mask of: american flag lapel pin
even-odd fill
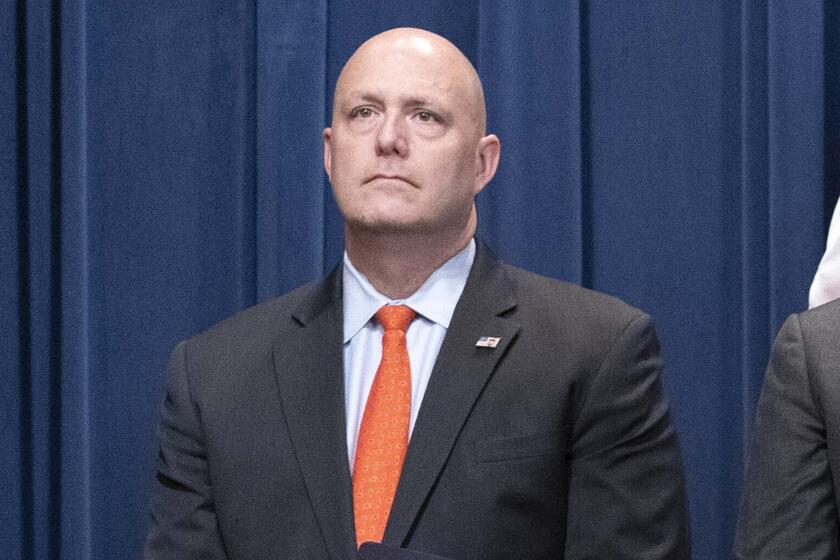
[[[483,336],[478,339],[475,345],[477,347],[496,348],[501,340],[500,337],[493,337]]]

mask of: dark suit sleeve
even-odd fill
[[[582,396],[573,425],[566,559],[603,558],[690,559],[690,537],[681,457],[668,406],[659,377],[662,365],[656,335],[648,317],[640,314],[630,321],[618,337]]]
[[[174,349],[169,365],[169,380],[163,405],[160,432],[160,448],[156,479],[151,502],[151,518],[145,545],[144,559],[226,559],[219,531],[208,470],[204,437],[199,414],[190,393],[187,371],[186,343],[181,343]]]
[[[838,520],[833,495],[833,486],[829,470],[825,423],[822,410],[815,399],[799,318],[795,314],[787,320],[776,339],[758,405],[737,530],[735,552],[739,559],[786,559],[807,558],[811,560],[840,557],[837,540]]]

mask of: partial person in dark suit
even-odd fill
[[[614,298],[504,265],[474,236],[477,218],[474,198],[494,176],[500,153],[499,139],[486,133],[483,88],[473,67],[451,42],[417,29],[395,29],[368,40],[348,61],[337,81],[331,127],[324,131],[324,164],[345,221],[345,258],[325,279],[249,309],[180,344],[173,352],[160,432],[160,455],[145,551],[146,559],[179,558],[352,558],[362,537],[358,520],[366,518],[367,494],[358,491],[359,466],[372,405],[384,372],[410,370],[410,379],[387,387],[410,386],[410,403],[393,407],[403,442],[387,448],[401,452],[393,488],[382,484],[386,515],[372,540],[455,559],[689,558],[689,533],[681,458],[662,385],[659,346],[649,317]],[[408,326],[383,328],[382,307],[409,309]],[[394,359],[385,339],[402,341],[401,358]]]
[[[834,489],[840,477],[840,300],[836,300],[787,319],[776,339],[758,405],[736,537],[735,556],[741,559],[805,559],[812,560],[840,558],[838,542],[838,510],[840,495]]]

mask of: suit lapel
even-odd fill
[[[512,289],[500,265],[485,248],[479,246],[475,262],[443,343],[431,376],[412,435],[383,542],[399,546],[404,545],[415,519],[445,464],[461,430],[474,404],[501,357],[517,335],[520,327],[519,323],[499,316],[516,305]],[[494,348],[476,347],[475,343],[482,336],[500,337],[499,345]]]
[[[275,369],[284,410],[294,448],[311,501],[330,555],[334,559],[351,558],[355,553],[355,540],[353,532],[352,488],[346,448],[345,409],[343,383],[342,332],[342,309],[339,267],[327,278],[307,301],[303,302],[293,315],[299,324],[292,328],[274,345]]]

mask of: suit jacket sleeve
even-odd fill
[[[825,422],[818,395],[814,391],[799,317],[794,315],[787,320],[776,339],[759,400],[736,537],[735,553],[738,558],[799,558],[818,559],[839,557],[837,531],[838,521],[829,466]]]
[[[160,448],[156,479],[151,502],[151,518],[146,540],[144,554],[144,560],[196,558],[218,560],[226,558],[218,527],[208,470],[205,445],[199,412],[191,397],[187,371],[187,346],[184,341],[174,349],[169,365],[169,380],[163,405],[160,432]]]
[[[580,398],[573,430],[566,559],[602,558],[690,559],[690,538],[681,458],[667,403],[659,377],[661,366],[658,340],[647,315],[637,314],[619,335]]]

